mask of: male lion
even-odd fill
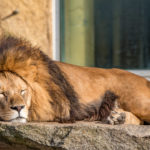
[[[0,41],[0,121],[7,121],[24,122],[29,121],[54,121],[65,122],[79,120],[92,120],[108,121],[113,124],[117,120],[119,123],[120,116],[123,118],[121,114],[125,113],[126,115],[125,123],[141,124],[144,121],[150,122],[150,82],[144,78],[120,69],[103,69],[97,68],[81,67],[64,63],[53,61],[36,47],[32,47],[30,43],[24,40],[10,36],[3,36]],[[119,117],[115,116],[119,115]]]

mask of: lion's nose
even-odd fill
[[[22,110],[20,109],[22,109],[26,106],[24,105],[20,106],[14,106],[10,107],[10,108],[19,112]]]

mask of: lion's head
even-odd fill
[[[28,118],[28,110],[30,106],[31,100],[30,88],[25,81],[18,76],[10,72],[6,71],[2,72],[0,72],[0,120],[4,121],[19,122],[26,122],[27,116]]]
[[[55,104],[60,105],[57,101],[53,103],[53,99],[56,99],[56,93],[53,91],[58,91],[59,88],[54,81],[50,75],[49,68],[52,68],[50,72],[56,72],[55,67],[53,61],[38,48],[33,46],[28,42],[26,40],[10,36],[2,36],[0,39],[0,120],[7,121],[23,122],[28,121],[51,121],[55,118],[60,116],[60,112],[56,113],[56,109],[61,110],[57,107],[58,106],[54,107]],[[54,93],[53,96],[55,98],[51,98],[50,93]]]

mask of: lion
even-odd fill
[[[118,69],[107,69],[87,67],[83,67],[65,63],[52,60],[37,47],[32,46],[31,43],[23,39],[12,36],[2,36],[0,40],[0,120],[3,121],[15,122],[40,121],[74,122],[82,120],[95,121],[102,121],[113,124],[121,123],[128,124],[143,124],[143,121],[150,122],[150,82],[144,78],[124,70]]]

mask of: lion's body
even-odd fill
[[[107,90],[113,91],[115,94],[119,96],[118,103],[119,103],[119,107],[126,111],[132,112],[135,115],[142,120],[144,120],[150,122],[150,82],[144,78],[124,70],[118,69],[102,69],[98,68],[80,67],[63,63],[57,62],[58,66],[66,73],[69,80],[73,86],[78,95],[80,95],[80,101],[81,101],[86,104],[91,102],[92,104],[93,100],[98,100],[105,92]]]
[[[0,72],[4,73],[7,72],[11,73],[15,75],[26,83],[28,88],[32,91],[31,94],[31,103],[29,108],[28,117],[28,121],[54,121],[69,120],[73,119],[78,120],[82,120],[88,118],[96,118],[92,120],[98,120],[99,116],[98,115],[101,104],[106,91],[111,91],[119,97],[118,100],[119,107],[126,111],[130,112],[142,120],[150,122],[150,82],[143,78],[123,70],[117,69],[103,69],[97,68],[81,67],[53,61],[44,54],[37,48],[32,47],[29,43],[23,40],[11,37],[4,37],[0,43]],[[0,81],[2,80],[0,77]]]

